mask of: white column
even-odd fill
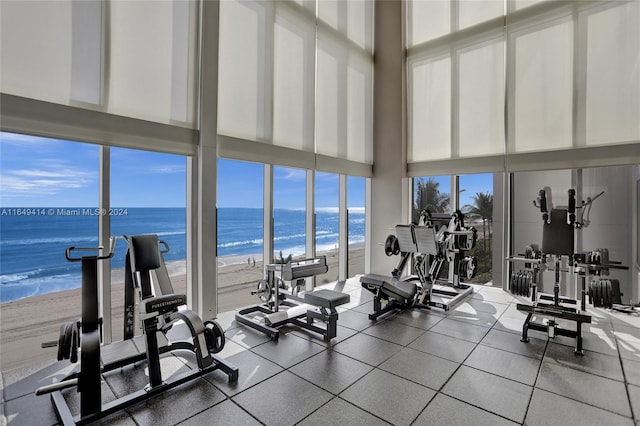
[[[216,149],[217,127],[218,60],[219,16],[219,1],[204,1],[201,10],[201,25],[202,37],[200,73],[200,97],[199,120],[200,124],[199,143],[197,158],[197,168],[191,168],[196,172],[191,187],[191,197],[198,200],[195,212],[190,217],[197,216],[196,227],[190,227],[194,234],[190,235],[195,241],[194,275],[192,284],[195,288],[193,292],[197,295],[196,305],[192,306],[203,319],[215,318],[217,314],[217,263],[216,259],[217,239],[216,219],[217,155]]]
[[[348,255],[349,251],[348,242],[348,231],[347,186],[347,176],[341,173],[339,176],[339,262],[338,281],[344,281],[349,277],[348,266]]]
[[[396,224],[405,222],[408,210],[406,167],[405,106],[405,75],[403,17],[402,2],[398,0],[375,0],[375,37],[374,99],[373,116],[374,130],[373,137],[375,165],[371,182],[371,195],[367,218],[367,227],[371,222],[370,237],[366,240],[371,259],[364,271],[388,275],[395,265],[395,259],[384,254],[383,245],[387,235],[392,232]]]
[[[103,320],[102,333],[103,331],[103,342],[107,344],[112,342],[111,297],[111,262],[108,260],[101,260],[98,265],[99,283],[99,315]],[[100,212],[109,212],[110,206],[110,147],[104,146],[100,146],[99,185],[99,204]],[[105,248],[100,253],[101,256],[107,255],[110,248],[110,216],[107,214],[99,214],[99,245]]]

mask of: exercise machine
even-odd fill
[[[124,237],[128,244],[125,286],[135,286],[140,294],[139,317],[143,327],[145,351],[105,363],[101,356],[101,325],[102,321],[99,317],[98,278],[98,261],[112,259],[117,238],[112,237],[108,254],[73,257],[79,251],[99,251],[103,248],[83,248],[69,247],[64,254],[68,261],[82,263],[82,313],[80,319],[62,326],[58,346],[58,360],[68,359],[76,363],[80,352],[80,369],[58,383],[38,388],[35,395],[50,394],[59,420],[66,425],[91,423],[170,389],[219,369],[227,374],[230,383],[238,380],[238,369],[215,355],[224,347],[224,334],[222,328],[214,321],[202,321],[195,312],[184,308],[187,296],[173,293],[159,246],[169,247],[163,242],[159,242],[156,234]],[[102,379],[109,371],[145,361],[148,369],[149,383],[144,388],[106,403],[102,402]],[[163,379],[159,355],[183,349],[195,354],[198,368],[170,378]],[[74,417],[62,391],[68,388],[75,388],[80,394],[80,413]],[[190,339],[173,342],[167,337],[167,333],[180,320],[190,331]],[[125,339],[133,339],[133,313],[128,307],[125,313]],[[154,295],[152,280],[158,285]],[[125,293],[133,290],[127,288]]]
[[[327,272],[328,268],[325,256],[293,260],[290,256],[284,259],[281,253],[275,264],[266,265],[267,274],[266,279],[260,280],[256,289],[252,294],[257,295],[263,303],[238,310],[235,315],[235,320],[265,334],[275,341],[279,339],[279,327],[289,324],[303,328],[319,334],[323,337],[324,341],[329,341],[336,336],[338,315],[336,307],[347,303],[351,300],[348,294],[326,289],[321,289],[310,291],[303,291],[306,285],[306,279]],[[289,287],[285,282],[290,282]]]
[[[586,296],[589,295],[591,303],[595,306],[610,306],[615,301],[614,294],[616,290],[619,298],[619,281],[594,278],[588,290],[586,282],[589,276],[600,276],[608,273],[609,269],[629,269],[618,262],[608,260],[608,250],[600,249],[583,253],[576,253],[574,247],[575,231],[583,229],[586,225],[584,214],[591,206],[594,200],[601,196],[604,192],[577,205],[576,200],[576,193],[573,188],[568,191],[568,208],[552,208],[548,207],[546,190],[542,189],[533,204],[541,211],[543,224],[542,249],[533,244],[526,247],[524,255],[511,256],[506,259],[511,263],[524,263],[524,268],[511,273],[509,285],[510,292],[517,296],[531,297],[531,303],[517,303],[517,310],[527,315],[523,325],[521,342],[529,342],[528,332],[530,329],[545,332],[550,339],[558,335],[576,339],[575,354],[583,355],[583,343],[582,324],[591,323],[591,316],[586,310]],[[560,295],[560,284],[561,272],[572,272],[575,276],[576,290],[576,299]],[[542,280],[542,273],[545,269],[554,271],[554,279],[553,294],[536,291]],[[557,320],[563,320],[575,323],[576,329],[562,327]],[[568,269],[562,269],[566,263]]]
[[[374,294],[374,311],[368,318],[375,320],[388,312],[410,308],[424,308],[437,307],[446,311],[461,302],[473,292],[473,287],[462,282],[460,278],[472,279],[477,269],[477,260],[471,256],[466,256],[465,252],[474,248],[478,237],[475,228],[465,226],[463,213],[458,210],[451,215],[434,215],[425,209],[421,214],[418,224],[396,225],[394,234],[389,235],[385,242],[385,252],[388,256],[397,255],[401,256],[390,277],[377,274],[365,274],[360,278],[361,286]],[[412,260],[415,274],[403,277],[404,271]],[[440,278],[440,273],[445,262],[449,263],[447,279]]]

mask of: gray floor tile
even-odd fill
[[[438,426],[445,424],[448,426],[467,426],[471,424],[475,426],[515,426],[516,423],[460,401],[443,394],[439,392],[420,415],[414,424],[427,426],[431,425]]]
[[[140,424],[159,426],[164,425],[174,425],[220,402],[226,399],[224,394],[204,379],[197,379],[162,393],[155,397],[128,410],[136,422]]]
[[[307,329],[301,328],[296,327],[292,332],[292,334],[305,339],[312,341],[317,344],[326,347],[331,347],[336,344],[356,334],[357,331],[337,324],[336,331],[336,336],[328,342],[324,340],[324,337],[320,334]]]
[[[571,351],[567,351],[565,346],[550,342],[545,353],[544,362],[552,363],[561,366],[573,368],[588,373],[610,378],[616,380],[623,381],[624,379],[619,357],[606,355],[591,351],[585,350],[583,356],[577,355]]]
[[[373,366],[377,366],[401,350],[402,346],[364,334],[359,333],[334,346],[333,350]]]
[[[334,398],[315,412],[298,424],[300,426],[314,426],[337,425],[362,426],[381,426],[388,425],[388,423],[353,405],[339,398]]]
[[[417,383],[435,390],[439,390],[454,372],[460,364],[410,348],[405,348],[380,365],[379,368]]]
[[[477,345],[467,341],[437,333],[428,331],[410,344],[409,347],[418,350],[450,360],[459,363],[463,362],[475,347]]]
[[[252,351],[265,358],[285,368],[288,368],[326,349],[322,346],[315,343],[309,340],[301,338],[293,334],[281,334],[278,341],[269,341],[261,345],[252,348]]]
[[[509,317],[517,319],[521,319],[521,321],[524,321],[526,317],[526,314],[522,312],[517,310],[517,304],[521,302],[519,302],[517,303],[509,303],[506,308],[502,315],[503,316]],[[526,301],[523,303],[530,303],[530,301]]]
[[[483,301],[501,303],[505,304],[510,303],[514,300],[514,297],[509,293],[500,289],[492,289],[482,288],[470,297],[474,299]]]
[[[430,331],[465,340],[475,343],[477,343],[481,341],[487,333],[489,329],[488,327],[483,327],[463,322],[445,318],[433,327],[430,330]]]
[[[638,361],[640,361],[640,330],[634,327],[618,325],[614,325],[614,334],[616,338],[619,351],[622,358]]]
[[[225,331],[225,333],[230,330],[238,327],[243,326],[235,321],[235,311],[227,311],[229,312],[219,313],[215,320]]]
[[[235,383],[229,383],[227,375],[219,369],[205,376],[205,379],[228,395],[234,395],[282,371],[282,367],[248,350],[242,350],[230,355],[224,356],[225,360],[231,363],[238,368],[238,381]],[[227,345],[224,349],[227,350]]]
[[[230,329],[225,331],[226,338],[231,340],[237,343],[246,348],[251,348],[255,346],[259,345],[271,340],[269,337],[264,334],[245,325],[240,325],[242,326],[236,328]]]
[[[290,371],[302,377],[325,390],[337,395],[357,380],[369,372],[373,367],[355,360],[332,350],[328,350],[322,352],[291,368]]]
[[[368,315],[364,313],[352,310],[341,312],[339,314],[339,325],[350,328],[354,330],[361,331],[375,324],[375,321],[369,320]]]
[[[493,374],[526,384],[531,386],[535,383],[541,361],[536,359],[489,347],[488,346],[478,345],[466,360],[464,364]]]
[[[530,404],[525,421],[526,426],[544,426],[556,424],[571,426],[597,425],[618,426],[634,426],[631,418],[626,417],[566,398],[560,395],[553,394],[540,389],[535,389]]]
[[[408,425],[415,419],[435,394],[435,391],[403,379],[378,369],[374,370],[365,376],[342,393],[341,397],[347,401],[395,425]]]
[[[230,400],[226,400],[178,424],[181,426],[198,426],[212,424],[223,426],[257,426],[262,424]]]
[[[618,351],[615,337],[613,333],[600,330],[595,333],[587,332],[583,332],[583,347],[584,349],[612,356],[618,356]],[[574,339],[572,345],[575,346],[575,341]]]
[[[469,312],[456,308],[455,310],[451,311],[447,314],[447,318],[450,319],[484,327],[492,327],[498,319],[499,315],[483,312]]]
[[[4,403],[4,416],[6,416],[8,425],[53,425],[58,423],[51,399],[48,395],[40,396],[36,396],[32,393],[11,400]]]
[[[496,316],[496,318],[500,316],[505,312],[509,305],[508,303],[493,302],[481,299],[471,298],[467,298],[462,304],[458,305],[457,310],[462,310],[466,312],[468,311],[468,308],[473,308],[474,311],[478,312],[482,312],[492,314]]]
[[[144,362],[133,365],[126,366],[121,369],[112,371],[104,374],[104,378],[118,398],[122,397],[142,389],[149,384],[149,378],[146,372],[147,364]],[[181,360],[170,354],[166,354],[160,358],[162,377],[163,380],[167,380],[192,370]]]
[[[514,353],[527,356],[538,359],[542,359],[547,345],[547,341],[531,337],[528,343],[521,342],[520,337],[508,332],[492,329],[480,343],[484,345]]]
[[[525,322],[526,316],[514,317],[516,316],[508,316],[505,312],[496,322],[493,327],[495,329],[519,335],[521,335],[524,322]],[[538,334],[533,330],[529,330],[529,337],[538,337]],[[539,333],[539,336],[544,336],[546,339],[546,334]]]
[[[30,365],[25,367],[4,371],[2,372],[3,380],[3,396],[6,401],[22,396],[31,394],[39,387],[55,383],[61,381],[66,376],[78,368],[78,364],[72,364],[68,361],[53,362],[47,359],[47,361]]]
[[[245,410],[265,424],[282,426],[287,425],[293,425],[300,421],[331,399],[331,394],[304,380],[287,371],[283,372],[262,382],[255,386],[231,398]]]
[[[624,373],[627,381],[631,384],[638,386],[640,386],[640,361],[636,361],[622,358],[622,364],[624,369]]]
[[[632,385],[628,385],[628,391],[630,400],[634,414],[636,419],[640,419],[640,387]]]
[[[364,330],[363,333],[404,346],[409,344],[425,332],[423,329],[412,327],[400,322],[395,321],[393,317],[383,321],[379,321],[375,325]]]
[[[635,328],[640,328],[640,316],[636,315],[631,315],[623,313],[615,312],[611,312],[609,316],[615,330],[619,325]],[[640,312],[637,308],[635,312]]]
[[[425,330],[428,330],[444,318],[444,313],[436,312],[436,307],[431,310],[421,309],[410,309],[402,311],[392,316],[390,319],[396,322],[399,322],[407,325]]]
[[[462,365],[454,375],[444,387],[442,392],[453,397],[464,401],[519,423],[523,422],[532,391],[532,387]]]
[[[631,413],[625,387],[623,383],[609,379],[551,363],[543,362],[539,375],[536,387],[576,400],[630,417]],[[585,392],[589,389],[598,390],[593,392]]]

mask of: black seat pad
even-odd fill
[[[305,293],[304,297],[305,303],[307,303],[316,306],[320,306],[328,308],[332,308],[349,302],[351,297],[347,294],[331,290],[325,289],[321,289],[310,292]]]
[[[363,286],[374,286],[381,289],[382,292],[389,296],[397,299],[412,300],[417,292],[417,286],[415,283],[408,281],[404,281],[391,277],[373,274],[362,275],[360,279]]]

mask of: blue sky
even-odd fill
[[[98,145],[50,139],[0,132],[0,207],[92,207],[98,204],[98,188],[99,149]],[[184,156],[120,148],[111,148],[111,206],[116,207],[184,207],[186,198],[186,160]],[[221,159],[218,163],[218,207],[262,207],[263,177],[263,168],[261,164]],[[306,171],[300,169],[274,167],[275,208],[304,208]],[[338,197],[338,175],[318,172],[316,179],[316,207],[337,207]],[[364,207],[364,178],[349,178],[349,207]]]
[[[87,207],[98,206],[98,183],[99,149],[98,145],[41,138],[0,132],[0,207]],[[184,207],[186,198],[186,160],[184,156],[120,148],[111,148],[111,203],[113,207]],[[220,159],[218,163],[218,207],[262,207],[263,179],[263,166],[257,163]],[[284,167],[274,167],[274,207],[301,209],[305,207],[306,170]],[[338,175],[318,172],[316,176],[316,208],[338,207]],[[460,177],[461,205],[472,204],[471,198],[478,192],[492,192],[492,174],[464,175]],[[348,207],[364,207],[365,191],[364,178],[348,177]],[[450,192],[448,176],[436,177],[442,192]]]

